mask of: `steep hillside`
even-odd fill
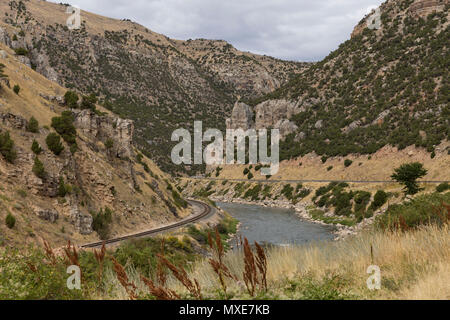
[[[64,104],[63,95],[67,90],[24,65],[14,51],[0,44],[0,71],[7,77],[0,80],[0,245],[37,242],[44,238],[55,244],[62,245],[69,239],[78,244],[101,238],[143,230],[184,217],[189,213],[184,202],[170,184],[170,177],[165,174],[150,160],[136,151],[133,139],[134,123],[130,120],[121,119],[99,106],[91,110],[68,109]]]
[[[223,41],[175,41],[128,20],[111,19],[81,11],[82,27],[78,30],[69,30],[66,25],[67,18],[66,5],[34,0],[24,1],[12,1],[0,0],[0,10],[5,13],[0,22],[0,41],[15,49],[25,48],[21,51],[23,61],[48,78],[66,87],[73,88],[86,94],[95,92],[106,107],[123,117],[135,120],[137,144],[166,170],[177,170],[170,161],[170,151],[173,145],[170,141],[172,131],[178,127],[191,128],[194,120],[203,120],[205,126],[223,129],[225,116],[230,112],[237,97],[252,98],[269,92],[277,88],[294,74],[305,68],[305,64],[280,61],[276,59],[239,52]]]
[[[391,0],[381,5],[381,29],[367,29],[367,16],[358,24],[350,39],[324,59],[298,75],[286,85],[264,97],[253,101],[250,108],[241,104],[236,106],[228,125],[234,127],[238,123],[246,123],[248,127],[280,127],[285,138],[281,146],[281,159],[292,159],[314,152],[325,160],[329,157],[342,157],[351,154],[372,154],[386,146],[397,147],[400,151],[411,145],[424,149],[434,157],[438,144],[449,139],[450,132],[449,77],[450,58],[448,45],[450,41],[449,24],[449,1]],[[236,118],[244,108],[249,108],[248,119]]]

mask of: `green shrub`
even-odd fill
[[[53,116],[51,125],[55,130],[56,132],[60,134],[63,139],[69,144],[75,144],[76,142],[76,129],[74,125],[73,124],[74,121],[72,113],[69,111],[63,111],[61,117],[54,117]]]
[[[27,125],[26,130],[33,133],[37,133],[39,130],[39,122],[33,117],[31,117]]]
[[[281,194],[285,196],[286,199],[291,200],[293,199],[293,195],[294,189],[290,184],[286,184],[281,191]]]
[[[75,91],[70,91],[70,90],[65,93],[64,98],[66,106],[73,109],[78,107],[78,102],[79,98]]]
[[[252,201],[256,201],[259,200],[259,193],[260,193],[262,188],[261,184],[258,184],[252,188],[249,189],[245,192],[244,197],[244,198],[248,199],[249,197]]]
[[[14,93],[18,95],[21,89],[19,85],[17,84],[15,85],[14,85],[13,89]]]
[[[304,188],[302,189],[301,189],[299,193],[297,195],[298,197],[303,198],[307,197],[311,192],[311,190]]]
[[[450,184],[447,182],[443,183],[442,183],[437,186],[436,189],[437,192],[441,193],[445,191],[450,190]]]
[[[444,194],[436,193],[418,196],[419,197],[401,204],[395,204],[390,206],[385,214],[378,217],[375,224],[378,228],[390,230],[406,230],[410,228],[415,228],[422,225],[433,224],[440,226],[448,222],[448,210],[442,206],[442,203],[450,203],[450,192]]]
[[[58,192],[58,196],[61,197],[65,197],[69,192],[70,194],[70,189],[71,189],[70,185],[66,185],[64,182],[64,178],[61,176],[59,179]]]
[[[34,164],[32,170],[33,173],[39,178],[44,179],[46,176],[46,172],[43,163],[39,160],[40,159],[36,156],[34,160]]]
[[[16,54],[17,55],[21,56],[25,56],[29,54],[27,53],[29,53],[27,49],[21,47],[19,48],[14,49],[14,50]]]
[[[388,194],[384,191],[382,190],[378,190],[375,195],[374,198],[374,199],[369,209],[376,210],[381,207],[385,204],[388,198]]]
[[[327,171],[331,171],[333,168],[333,166],[329,166],[327,169]]]
[[[188,204],[187,201],[184,200],[177,191],[173,190],[172,191],[172,197],[176,206],[179,207],[183,208],[187,208]]]
[[[366,210],[367,206],[369,203],[371,198],[371,194],[370,192],[362,191],[357,191],[354,197],[354,213],[356,217],[360,220],[361,220],[366,217]]]
[[[11,229],[15,226],[16,222],[16,220],[14,216],[10,213],[8,213],[7,217],[6,215],[5,223],[8,228]]]
[[[353,163],[353,161],[349,159],[346,159],[344,162],[345,167],[348,167],[352,165]]]
[[[83,96],[82,99],[81,105],[81,109],[90,109],[94,111],[96,110],[95,104],[97,103],[97,99],[96,95],[92,93],[88,96]]]
[[[46,141],[46,143],[50,151],[51,150],[55,155],[59,155],[64,149],[64,146],[62,145],[61,140],[59,135],[55,133],[51,133],[47,136]]]
[[[247,177],[250,181],[254,176],[250,171]]]
[[[0,63],[0,79],[4,79],[8,77],[5,73],[4,75],[4,70],[5,66],[4,64]],[[1,84],[0,87],[1,89]]]
[[[107,206],[104,211],[102,208],[98,213],[94,213],[92,214],[93,218],[92,227],[94,231],[96,231],[99,236],[101,240],[107,240],[109,236],[110,232],[110,225],[112,222],[112,212]]]
[[[158,261],[157,254],[161,253],[162,238],[148,238],[144,239],[134,239],[121,244],[113,254],[116,260],[123,265],[130,264],[134,266],[141,274],[147,277],[155,277],[157,268]],[[181,240],[175,237],[166,237],[164,240],[164,256],[173,264],[185,268],[195,260],[195,253],[188,237],[185,237]]]
[[[7,162],[13,163],[17,156],[17,154],[14,148],[14,142],[11,138],[9,132],[5,132],[1,134],[0,135],[0,154],[4,157]]]
[[[106,149],[108,149],[108,150],[113,148],[114,146],[114,140],[110,138],[108,138],[105,143],[105,145],[104,143]],[[140,161],[138,160],[138,162],[142,162]],[[141,159],[142,161],[142,158]]]
[[[61,257],[56,258],[55,264],[46,263],[47,259],[43,251],[34,247],[30,247],[26,252],[21,248],[8,249],[5,253],[0,256],[0,288],[0,300],[15,300],[19,299],[28,300],[77,300],[88,299],[94,288],[98,287],[97,281],[88,280],[86,276],[87,266],[84,261],[84,254],[80,253],[81,268],[83,272],[83,277],[81,290],[70,290],[67,286],[67,280],[70,275],[67,272],[67,265],[65,259]],[[29,270],[31,265],[33,272]]]
[[[353,196],[354,195],[350,192],[345,192],[339,191],[335,196],[335,202],[333,203],[335,206],[335,214],[338,215],[349,216],[351,213],[352,206],[350,201],[352,200]]]
[[[75,154],[78,150],[78,146],[76,143],[71,145],[69,151],[70,149],[71,154]]]

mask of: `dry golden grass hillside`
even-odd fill
[[[121,120],[110,112],[97,105],[98,114],[86,113],[92,127],[77,128],[77,139],[78,151],[74,154],[69,153],[69,145],[64,143],[65,149],[61,155],[55,156],[46,146],[46,136],[55,130],[51,127],[52,118],[59,116],[66,108],[55,99],[64,95],[66,89],[51,81],[21,63],[12,50],[0,44],[0,48],[5,54],[6,58],[0,58],[0,63],[5,65],[3,72],[8,76],[9,88],[6,81],[2,83],[0,91],[0,134],[8,131],[13,141],[17,157],[11,164],[0,155],[0,244],[13,245],[21,243],[39,243],[43,237],[56,245],[65,244],[69,239],[78,244],[96,240],[99,236],[97,232],[91,232],[88,219],[108,207],[112,212],[112,221],[109,227],[109,236],[120,235],[144,230],[181,218],[190,213],[177,203],[169,186],[171,177],[164,173],[149,159],[138,152],[131,137],[125,136],[126,130],[121,127],[114,129],[115,124],[127,124],[132,131],[132,123]],[[46,179],[40,179],[34,175],[32,170],[35,156],[31,149],[32,141],[37,140],[43,151],[38,157],[43,164],[47,175]],[[117,148],[124,148],[130,153],[128,157],[117,158],[106,149],[105,142],[111,138]],[[57,196],[58,182],[62,178],[70,191],[65,197]],[[28,132],[25,127],[33,116],[39,123],[39,129],[37,133]],[[7,214],[13,215],[16,220],[15,226],[10,229],[4,224]],[[109,128],[111,137],[98,134],[105,128]],[[14,85],[20,86],[20,91],[17,95],[13,90]],[[86,228],[88,232],[80,235],[80,228]],[[59,218],[48,217],[48,211],[52,217],[57,212]]]

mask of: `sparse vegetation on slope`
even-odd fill
[[[281,146],[281,159],[289,159],[315,151],[318,155],[333,156],[344,156],[354,153],[371,154],[388,144],[403,149],[411,145],[425,148],[431,153],[442,140],[449,139],[449,133],[448,66],[449,62],[448,45],[449,31],[448,16],[449,8],[425,17],[418,17],[408,12],[411,0],[385,2],[381,7],[382,17],[382,26],[380,30],[365,29],[344,43],[327,57],[304,72],[296,76],[293,80],[270,95],[265,99],[290,99],[296,101],[316,101],[313,105],[290,119],[299,127],[295,133],[288,136]],[[296,139],[299,132],[303,132],[303,139]]]

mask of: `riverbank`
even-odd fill
[[[311,203],[300,203],[292,204],[291,202],[284,200],[274,200],[270,199],[257,201],[250,201],[245,199],[226,196],[210,196],[210,199],[216,202],[231,203],[250,205],[273,208],[289,209],[294,210],[297,216],[301,219],[305,221],[326,226],[334,227],[333,233],[335,236],[334,240],[338,241],[350,236],[358,234],[363,230],[372,225],[376,218],[378,216],[385,213],[385,208],[374,213],[372,217],[364,219],[360,222],[353,225],[345,224],[339,222],[350,221],[346,219],[336,216],[331,212],[327,212],[322,215],[312,215],[314,205]]]
[[[320,241],[329,241],[334,239],[333,227],[321,225],[299,219],[294,210],[281,208],[262,207],[251,204],[217,202],[217,205],[222,208],[232,216],[241,222],[238,238],[241,236],[247,238],[250,243],[256,242],[265,246],[276,246],[299,245]]]

